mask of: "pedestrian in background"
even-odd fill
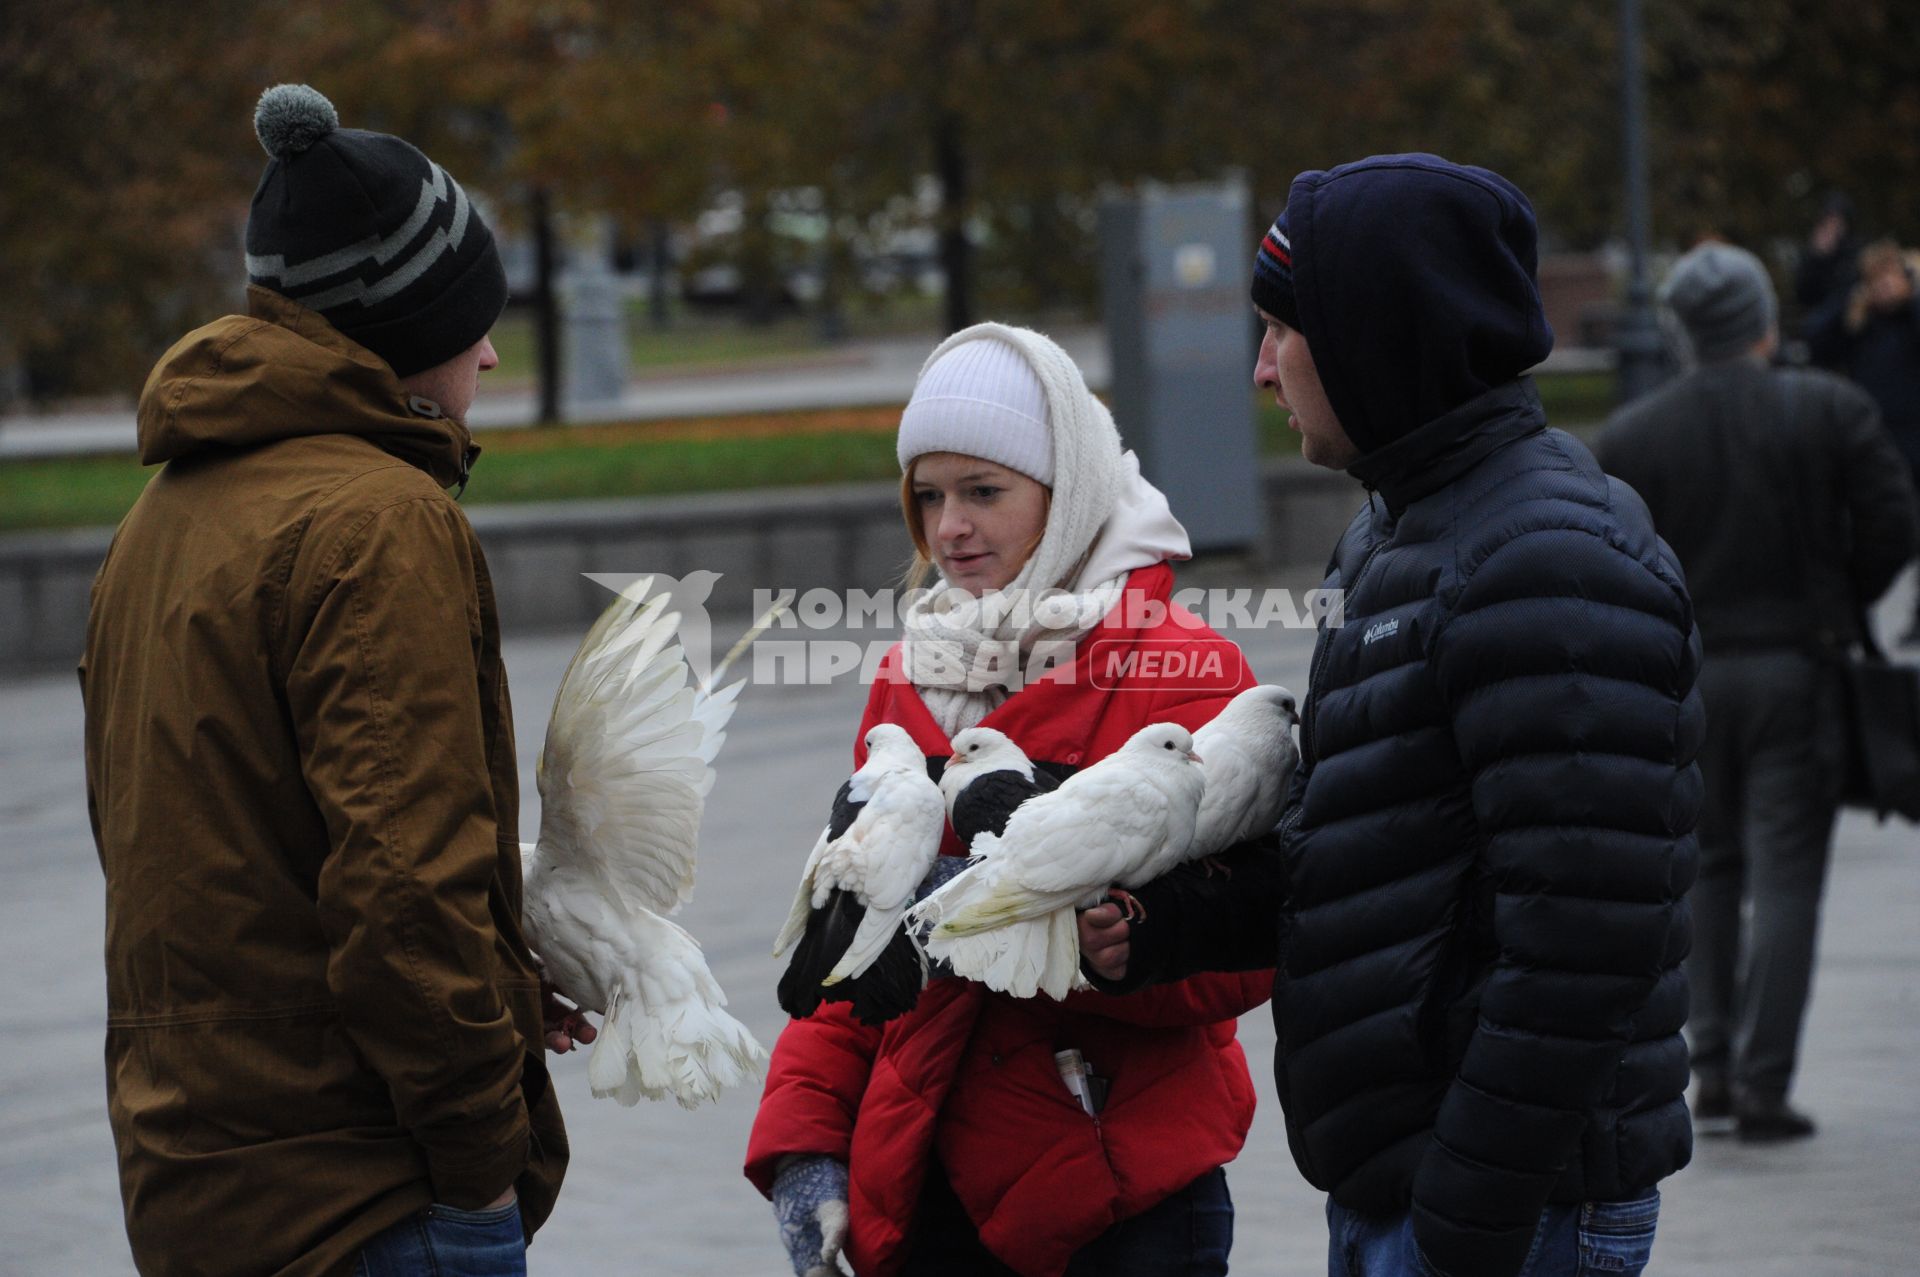
[[[772,1200],[797,1277],[832,1272],[837,1230],[856,1273],[884,1276],[1195,1277],[1226,1273],[1234,1217],[1223,1166],[1238,1154],[1253,1118],[1254,1095],[1235,1020],[1266,999],[1270,974],[1208,975],[1123,998],[1091,993],[1017,999],[962,978],[933,979],[909,1014],[880,1028],[859,1023],[841,1001],[787,1024],[776,1045],[747,1155],[746,1174]],[[1155,721],[1198,728],[1255,680],[1238,648],[1171,603],[1173,561],[1190,557],[1188,536],[1064,351],[1040,333],[988,323],[954,334],[930,356],[899,425],[903,517],[916,554],[916,578],[937,569],[940,591],[905,614],[905,643],[887,653],[855,736],[855,766],[865,762],[863,736],[879,722],[903,726],[930,759],[946,759],[952,736],[975,725],[996,728],[1056,777],[1095,763]],[[1065,628],[1038,628],[1019,605],[998,621],[984,604],[1065,590],[1075,617]],[[1133,651],[1177,654],[1215,672],[1099,674],[1094,663]],[[1106,1082],[1104,1103],[1090,1116],[1067,1088],[1054,1053],[1072,1049]],[[1062,675],[1020,682],[1036,641],[1073,649]],[[940,867],[958,869],[967,853],[948,827]],[[997,644],[1019,653],[985,677],[980,657]]]
[[[1407,154],[1300,175],[1256,259],[1252,298],[1267,329],[1254,377],[1289,413],[1308,460],[1363,482],[1368,497],[1333,553],[1325,588],[1345,591],[1344,619],[1317,634],[1292,805],[1278,830],[1283,871],[1219,881],[1166,878],[1135,891],[1147,919],[1081,931],[1087,967],[1110,987],[1274,963],[1275,1075],[1294,1158],[1308,1180],[1326,1192],[1332,1277],[1566,1277],[1599,1270],[1636,1274],[1648,1264],[1660,1209],[1658,1183],[1688,1162],[1684,892],[1693,878],[1702,705],[1694,687],[1699,648],[1684,580],[1639,500],[1570,435],[1551,429],[1528,374],[1554,342],[1539,301],[1534,213],[1524,194],[1495,172]]]
[[[1892,240],[1879,240],[1860,252],[1858,283],[1807,319],[1806,336],[1814,362],[1837,370],[1859,384],[1873,399],[1916,484],[1920,488],[1920,286],[1920,266]],[[1920,643],[1920,592],[1916,593],[1914,614],[1899,641],[1908,645]]]
[[[546,1029],[539,972],[520,930],[519,777],[492,593],[480,544],[447,488],[465,480],[475,449],[464,421],[481,372],[497,363],[488,335],[507,298],[494,238],[453,177],[399,137],[340,128],[332,105],[308,86],[281,85],[260,99],[254,126],[269,155],[247,225],[248,314],[224,317],[183,337],[152,371],[138,409],[141,461],[162,466],[121,524],[95,583],[83,664],[87,797],[106,885],[107,1089],[134,1262],[144,1274],[360,1273],[391,1277],[449,1270],[484,1277],[525,1273],[525,1239],[550,1213],[568,1156],[564,1128],[540,1053]],[[562,1050],[592,1030],[557,1020],[547,1044]]]
[[[1700,824],[1700,875],[1690,895],[1696,936],[1687,964],[1694,1001],[1689,1024],[1696,1121],[1722,1126],[1731,1119],[1743,1140],[1777,1140],[1812,1135],[1815,1123],[1788,1103],[1812,978],[1820,907],[1843,779],[1846,721],[1838,659],[1859,637],[1859,621],[1915,551],[1914,490],[1904,463],[1866,392],[1827,372],[1770,367],[1778,339],[1773,286],[1760,260],[1738,247],[1710,243],[1679,259],[1660,293],[1688,336],[1697,367],[1614,415],[1596,448],[1604,468],[1636,489],[1686,571],[1706,654],[1700,685],[1707,704],[1707,734],[1699,760],[1706,791]]]
[[[1841,191],[1833,191],[1826,197],[1797,262],[1795,277],[1795,297],[1803,317],[1822,312],[1836,299],[1848,296],[1858,280],[1858,259],[1863,242],[1857,230],[1857,215],[1852,200]]]

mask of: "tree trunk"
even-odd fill
[[[967,235],[966,223],[969,197],[969,174],[960,119],[950,110],[940,115],[935,126],[934,145],[936,172],[941,185],[939,255],[945,283],[945,324],[949,334],[969,326],[974,322],[973,277],[973,247]]]
[[[779,286],[775,249],[768,221],[769,202],[764,191],[755,191],[747,198],[741,234],[739,262],[743,321],[750,327],[766,327],[774,322]]]
[[[850,288],[853,265],[850,247],[840,233],[841,198],[833,185],[826,186],[824,207],[827,229],[820,246],[818,264],[820,272],[821,291],[816,304],[816,320],[820,339],[828,345],[843,341],[847,334],[845,300]]]
[[[536,270],[533,300],[537,357],[538,421],[544,425],[561,423],[560,386],[560,334],[555,282],[555,258],[553,220],[549,191],[538,185],[531,194],[531,212],[535,245]]]

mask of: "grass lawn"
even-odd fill
[[[637,373],[656,368],[746,364],[834,350],[823,335],[816,316],[782,311],[774,321],[761,327],[748,327],[732,312],[703,313],[674,302],[669,328],[655,328],[648,314],[644,300],[628,303],[627,318],[629,369]],[[929,349],[938,338],[941,319],[938,300],[912,292],[873,301],[856,300],[845,309],[844,322],[848,337],[925,330]],[[510,308],[490,332],[501,362],[494,376],[503,381],[532,381],[537,374],[533,313],[524,307]]]
[[[894,449],[897,408],[860,408],[646,423],[622,423],[554,429],[492,430],[479,434],[484,452],[463,500],[469,505],[698,492],[797,484],[895,478],[898,472]],[[0,530],[116,524],[151,476],[127,455],[0,462]],[[1541,393],[1554,423],[1582,432],[1602,419],[1613,401],[1610,374],[1542,377]],[[1269,455],[1297,454],[1298,439],[1270,400],[1260,407],[1257,420],[1262,451]]]

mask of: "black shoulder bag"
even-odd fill
[[[1883,821],[1891,811],[1910,821],[1920,821],[1920,669],[1890,661],[1880,647],[1862,609],[1859,617],[1861,644],[1841,654],[1840,667],[1845,685],[1848,721],[1848,748],[1843,804],[1872,811]]]
[[[1857,644],[1843,645],[1829,632],[1823,634],[1815,657],[1838,668],[1844,685],[1847,750],[1842,802],[1845,806],[1871,811],[1883,822],[1891,812],[1920,823],[1920,668],[1891,661],[1877,641],[1864,604],[1855,597],[1851,601],[1858,637]],[[1812,582],[1811,559],[1799,518],[1789,516],[1800,552],[1803,589]],[[1791,381],[1786,386],[1789,415],[1798,406]]]

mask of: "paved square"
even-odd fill
[[[1822,1121],[1821,1135],[1797,1146],[1764,1149],[1702,1139],[1693,1166],[1669,1182],[1653,1268],[1661,1277],[1886,1277],[1920,1268],[1920,833],[1850,815],[1841,823],[1798,1099]],[[71,676],[0,682],[0,963],[10,976],[0,1027],[0,1274],[129,1274],[102,1079],[101,883],[83,805],[79,693]],[[530,1253],[533,1273],[785,1274],[770,1210],[738,1173],[757,1095],[736,1095],[692,1114],[666,1103],[629,1110],[589,1097],[581,1056],[555,1062],[576,1154],[558,1210]],[[699,938],[738,1015],[769,1045],[783,1020],[772,995],[779,968],[767,955],[804,855],[846,770],[865,689],[848,682],[824,688],[748,688],[722,754],[705,833],[698,892],[680,919]],[[1263,1103],[1245,1153],[1228,1171],[1238,1208],[1234,1272],[1315,1276],[1325,1270],[1321,1200],[1292,1169],[1270,1082],[1273,1029],[1264,1008],[1244,1018],[1241,1031]],[[531,775],[554,687],[576,640],[570,637],[509,642],[530,837],[537,811]],[[1303,690],[1311,635],[1284,631],[1253,635],[1246,647],[1260,677]]]

